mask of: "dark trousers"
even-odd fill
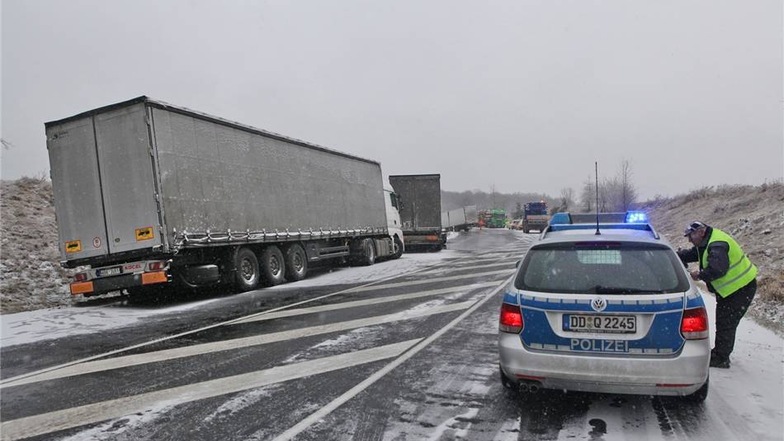
[[[756,279],[732,294],[726,297],[716,296],[716,336],[713,354],[721,360],[728,359],[733,350],[736,333],[736,329],[741,319],[745,314],[749,307],[756,293],[757,284]]]

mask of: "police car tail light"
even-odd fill
[[[516,333],[520,333],[524,327],[523,318],[519,306],[503,303],[501,309],[499,323],[499,329],[501,332]]]
[[[681,323],[681,332],[684,338],[688,340],[695,340],[708,338],[708,316],[705,307],[697,307],[699,308],[686,309],[684,312]]]

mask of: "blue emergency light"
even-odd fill
[[[578,213],[572,214],[568,212],[559,212],[552,215],[549,224],[552,225],[592,224],[598,219],[600,223],[648,224],[648,217],[646,213],[641,211],[628,211],[617,213],[598,213],[598,217],[596,213]]]
[[[574,230],[585,230],[593,228],[604,230],[631,230],[648,231],[657,239],[659,239],[659,235],[648,222],[648,217],[646,213],[641,211],[626,211],[628,212],[606,213],[577,213],[561,212],[552,214],[548,227],[543,233],[542,239],[546,236],[548,232]]]
[[[570,216],[570,214],[566,212],[559,212],[554,214],[553,214],[550,220],[550,224],[552,225],[561,224],[571,224],[572,222]]]
[[[648,223],[648,218],[646,213],[639,211],[628,211],[626,214],[625,223]]]

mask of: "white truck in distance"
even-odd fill
[[[384,188],[380,163],[155,100],[143,96],[45,124],[63,267],[90,266],[86,271],[77,274],[70,288],[72,294],[88,296],[126,289],[131,296],[174,286],[190,288],[220,284],[232,285],[238,292],[305,278],[311,264],[349,260],[355,264],[372,265],[377,257],[398,258],[405,249],[394,192]]]
[[[478,214],[476,205],[472,205],[441,212],[441,218],[442,228],[448,231],[458,231],[460,230],[467,231],[478,223]]]

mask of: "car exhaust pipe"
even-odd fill
[[[521,392],[528,393],[538,393],[541,388],[540,382],[532,380],[523,380],[519,382],[519,388]]]

